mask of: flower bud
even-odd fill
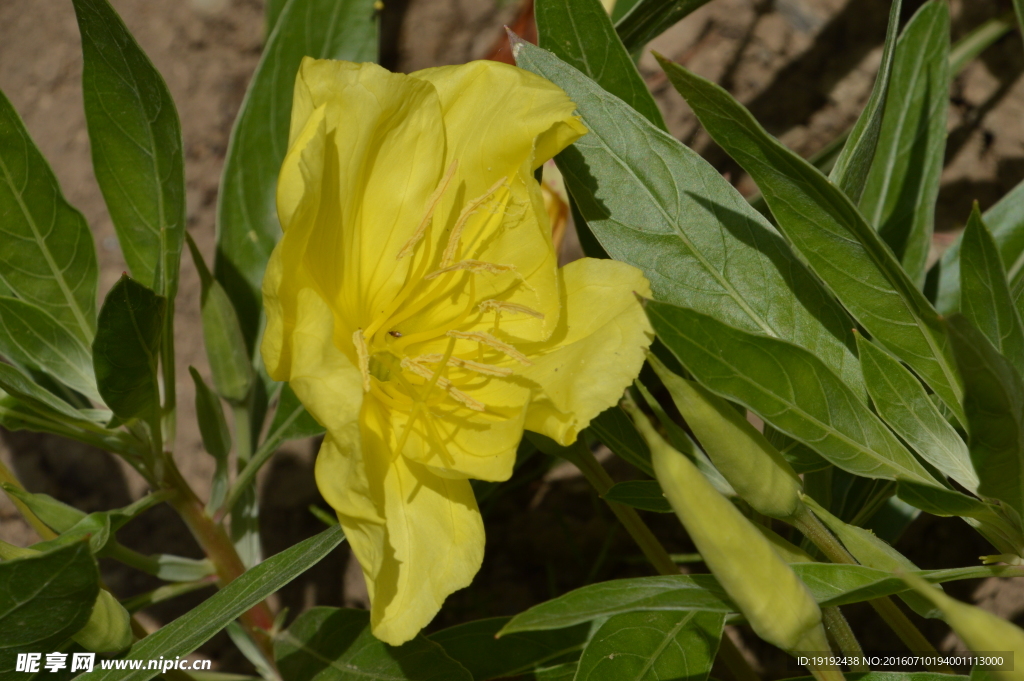
[[[128,648],[132,642],[132,633],[130,623],[130,616],[123,606],[108,591],[101,589],[94,605],[90,618],[83,628],[72,637],[74,641],[87,650],[94,652],[117,652]]]
[[[824,652],[829,650],[819,607],[806,587],[778,554],[769,540],[754,527],[731,502],[719,493],[689,460],[664,441],[648,420],[634,405],[625,404],[651,450],[653,468],[666,497],[690,536],[703,559],[723,588],[745,617],[757,635],[784,650]]]
[[[652,356],[649,360],[671,395],[675,404],[712,462],[741,498],[758,512],[769,517],[785,519],[793,515],[800,505],[801,480],[789,464],[773,445],[725,400],[698,384],[675,375]]]

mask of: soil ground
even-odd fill
[[[866,99],[879,61],[888,4],[885,0],[714,0],[660,37],[650,47],[733,91],[771,132],[805,156],[814,153],[851,124]],[[586,582],[648,573],[633,545],[578,476],[542,475],[535,460],[513,488],[482,505],[488,521],[488,554],[474,589],[454,595],[433,628],[476,617],[509,614]],[[217,188],[230,129],[260,52],[263,38],[262,3],[257,0],[111,0],[167,81],[181,114],[186,157],[188,229],[209,261],[213,251]],[[0,0],[0,88],[11,100],[59,178],[67,198],[84,213],[94,232],[101,263],[101,295],[126,268],[92,171],[82,106],[80,41],[70,0]],[[951,94],[950,136],[938,218],[937,251],[962,224],[974,199],[985,208],[1024,178],[1024,50],[1016,32],[1001,40],[955,79]],[[519,7],[493,0],[395,0],[384,10],[385,65],[401,72],[484,57]],[[144,482],[109,455],[47,436],[28,433],[1,433],[0,454],[32,491],[47,493],[89,511],[121,506],[144,493]],[[320,501],[311,472],[315,442],[288,444],[266,468],[274,484],[262,486],[263,542],[269,555],[322,528],[306,507]],[[175,458],[202,497],[207,493],[214,464],[203,451],[194,419],[189,364],[208,373],[198,331],[198,276],[188,257],[183,257],[177,311],[179,427]],[[967,565],[991,550],[958,520],[923,519],[913,526],[899,547],[924,568]],[[281,593],[280,601],[295,613],[312,604],[361,605],[366,599],[344,548]],[[754,189],[725,155],[713,145],[648,55],[639,63],[675,135],[697,149],[747,193]],[[123,542],[143,552],[198,553],[181,522],[167,509],[154,509],[120,532]],[[1024,611],[1024,590],[988,581],[956,585],[948,591],[1018,621]],[[954,40],[981,22],[1009,10],[1010,0],[952,0]],[[103,564],[104,577],[122,597],[154,587],[149,579],[113,564]],[[23,545],[35,538],[6,500],[0,498],[0,538]],[[209,595],[202,592],[149,611],[143,623],[156,627]],[[203,648],[225,671],[247,668],[222,635]],[[671,550],[688,551],[686,538],[670,516],[649,518]],[[872,628],[871,613],[855,611],[852,618]],[[929,623],[933,641],[945,635],[939,623]],[[905,19],[921,0],[904,0]]]

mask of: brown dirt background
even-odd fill
[[[888,5],[884,0],[715,0],[658,38],[651,47],[729,88],[776,135],[802,154],[811,155],[852,123],[866,99],[879,62]],[[488,522],[488,555],[474,588],[452,596],[433,628],[476,617],[509,614],[591,581],[646,573],[632,544],[578,477],[542,474],[543,462],[533,461],[506,493],[482,505]],[[186,163],[188,229],[210,262],[213,251],[217,188],[230,130],[264,41],[260,0],[111,0],[167,81],[182,118]],[[94,232],[101,264],[101,295],[126,268],[92,171],[82,106],[80,41],[70,0],[0,0],[0,84],[57,174],[67,198],[84,213]],[[962,224],[975,198],[986,208],[1024,177],[1024,45],[1014,32],[973,63],[953,82],[946,168],[938,213],[937,251]],[[400,72],[483,57],[519,11],[515,3],[492,0],[394,0],[384,11],[385,65]],[[144,494],[145,483],[111,456],[80,445],[33,433],[0,433],[0,454],[31,491],[44,492],[89,511],[119,507]],[[268,556],[321,529],[306,507],[320,501],[311,476],[314,442],[289,443],[265,468],[261,495],[264,549]],[[198,327],[199,278],[187,254],[182,261],[177,317],[179,424],[176,459],[201,496],[207,495],[213,464],[202,448],[194,418],[189,364],[208,374]],[[991,550],[959,521],[919,520],[899,547],[924,568],[965,565]],[[284,590],[278,600],[295,614],[312,604],[359,605],[366,600],[343,548]],[[689,110],[647,54],[640,68],[655,94],[672,132],[704,155],[747,193],[754,187],[700,129]],[[198,555],[186,529],[170,511],[158,507],[120,532],[123,543],[143,551]],[[1018,621],[1024,611],[1024,591],[988,581],[957,584],[948,591]],[[1010,9],[1010,0],[952,0],[954,40],[981,22]],[[103,576],[122,597],[155,587],[151,579],[105,561]],[[23,546],[36,538],[6,499],[0,499],[0,538]],[[146,612],[142,621],[151,628],[171,619],[209,595],[201,592]],[[202,648],[224,670],[248,669],[222,635]],[[682,531],[666,517],[650,519],[672,550],[688,550]],[[870,613],[854,610],[852,617],[864,630],[880,627]],[[927,631],[945,647],[957,645],[936,622]],[[920,0],[904,0],[904,19],[920,5]]]

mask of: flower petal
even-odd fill
[[[621,262],[585,258],[566,265],[561,271],[563,283],[563,316],[559,327],[547,342],[519,348],[528,354],[534,364],[517,371],[518,375],[536,383],[540,389],[529,409],[525,429],[546,435],[563,445],[570,445],[596,415],[615,404],[643,365],[646,349],[651,343],[653,332],[637,296],[650,297],[649,284],[638,269]]]
[[[399,645],[411,639],[432,620],[449,594],[469,585],[481,565],[484,551],[484,533],[482,521],[469,482],[438,477],[423,466],[399,456],[393,458],[385,446],[387,412],[373,401],[367,401],[361,418],[363,441],[363,468],[366,472],[372,503],[386,521],[381,525],[374,518],[358,517],[339,511],[339,519],[362,567],[371,599],[371,622],[374,635],[392,645]],[[362,489],[351,487],[347,476],[353,468],[351,452],[341,450],[326,439],[317,462],[317,483],[332,506],[350,508],[353,497],[362,495]]]
[[[326,298],[337,308],[347,333],[370,323],[403,286],[412,259],[396,257],[421,223],[429,200],[445,172],[445,129],[436,90],[425,81],[391,73],[375,65],[307,59],[302,63],[296,83],[292,128],[293,141],[301,143],[307,122],[323,106],[325,127],[322,187],[318,211],[305,217],[309,234],[302,261],[285,263],[289,270],[306,267]],[[311,178],[295,172],[287,162],[282,169],[281,216],[292,221],[302,213],[289,214],[295,196],[304,194]],[[289,223],[286,234],[295,227]]]

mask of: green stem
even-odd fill
[[[800,509],[792,518],[792,523],[834,563],[859,564],[856,560],[820,521],[806,505],[801,505]],[[936,649],[889,597],[881,597],[868,602],[911,651],[933,654],[937,653]],[[928,667],[931,672],[952,673],[949,667],[942,665]]]
[[[841,652],[848,657],[863,660],[864,656],[863,650],[850,627],[848,622],[838,607],[822,607],[822,616],[826,631],[830,635]],[[851,672],[869,672],[870,668],[864,664],[851,665]]]
[[[291,424],[295,420],[302,414],[302,410],[297,410],[292,414],[273,432],[268,434],[266,438],[249,460],[248,464],[238,472],[238,475],[231,487],[218,517],[227,513],[239,500],[244,493],[251,485],[257,474],[262,467],[274,454],[279,446],[284,440],[283,434]]]
[[[650,562],[661,575],[679,575],[680,570],[670,555],[633,508],[616,502],[605,500],[607,504]],[[579,438],[576,443],[565,452],[571,454],[571,461],[575,464],[602,498],[612,488],[614,481],[585,444]],[[737,681],[760,681],[759,677],[726,633],[722,632],[719,653]]]

